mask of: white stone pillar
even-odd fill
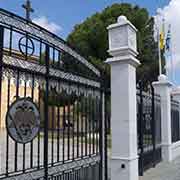
[[[136,94],[136,67],[141,63],[134,57],[137,55],[136,46],[136,28],[128,21],[126,17],[120,16],[117,23],[109,26],[108,28],[109,34],[109,53],[114,57],[108,58],[106,62],[111,65],[111,113],[112,141],[111,170],[111,180],[138,180],[138,166],[137,143],[137,133]]]
[[[162,150],[162,160],[167,162],[171,162],[172,160],[172,150],[171,146],[172,142],[171,123],[171,94],[172,84],[170,83],[165,75],[160,75],[157,82],[153,82],[153,85],[155,89],[156,94],[159,94],[161,98],[161,132]]]

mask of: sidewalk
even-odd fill
[[[180,180],[180,157],[171,163],[161,163],[154,168],[151,169],[146,172],[145,172],[143,177],[140,177],[140,180]]]

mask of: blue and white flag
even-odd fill
[[[169,25],[167,34],[165,48],[165,52],[166,56],[171,56],[171,25]]]
[[[166,35],[165,50],[166,68],[166,73],[169,78],[173,83],[174,79],[174,68],[172,54],[172,44],[171,29],[171,25],[169,25],[168,28],[167,37]]]

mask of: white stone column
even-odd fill
[[[137,55],[136,46],[136,28],[128,21],[126,17],[120,16],[117,23],[109,26],[108,28],[109,34],[109,53],[114,57],[108,58],[106,62],[111,65],[111,113],[112,141],[111,170],[111,180],[138,180],[138,167],[137,144],[137,133],[136,94],[136,67],[141,63],[134,57]]]
[[[171,146],[172,142],[171,123],[171,94],[172,84],[170,83],[165,75],[160,75],[157,82],[153,82],[153,85],[155,89],[155,93],[160,95],[161,99],[161,132],[162,150],[162,160],[167,162],[171,162],[172,160],[172,150]]]

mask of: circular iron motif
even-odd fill
[[[28,56],[32,56],[34,54],[34,50],[35,50],[34,44],[32,40],[33,39],[31,39],[27,37],[22,37],[19,41],[19,49],[22,54],[26,56],[27,55]]]
[[[24,144],[29,142],[33,140],[35,138],[39,131],[40,127],[40,114],[38,109],[35,103],[33,102],[32,102],[31,98],[20,98],[14,102],[10,107],[6,115],[6,125],[8,133],[14,141]]]

